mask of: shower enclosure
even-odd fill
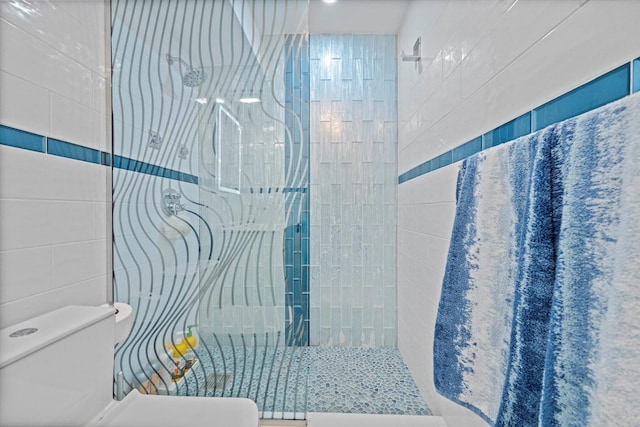
[[[264,418],[303,418],[305,410],[306,372],[303,353],[309,339],[309,94],[307,0],[258,1],[196,0],[148,1],[112,0],[114,191],[114,297],[134,306],[136,317],[131,337],[116,348],[116,379],[121,371],[125,391],[135,388],[145,393],[245,397],[255,400]]]
[[[428,413],[396,347],[396,239],[397,145],[396,48],[394,35],[310,35],[307,30],[307,0],[112,0],[113,108],[114,298],[134,306],[136,316],[131,336],[115,349],[115,383],[128,390],[171,395],[245,397],[255,400],[264,418],[301,419],[310,411],[422,414]]]

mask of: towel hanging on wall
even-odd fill
[[[556,274],[541,407],[541,426],[625,426],[638,425],[640,418],[640,399],[637,392],[637,384],[640,374],[640,244],[640,96],[634,95],[560,125],[562,138],[560,148],[555,154],[561,167],[561,187],[556,191],[562,199],[561,211],[555,214],[562,219],[558,238]]]
[[[640,159],[640,97],[633,96],[503,145],[479,153],[464,162],[458,177],[457,207],[435,331],[434,348],[434,380],[438,393],[473,410],[492,425],[607,425],[629,425],[640,417],[638,403],[628,381],[640,375],[631,360],[640,358],[640,329],[635,321],[640,313],[640,276],[640,191],[640,174],[636,159]]]
[[[537,419],[542,377],[529,377],[522,365],[541,371],[544,366],[545,343],[534,343],[529,338],[541,335],[546,337],[554,274],[553,249],[548,242],[553,241],[554,225],[550,219],[551,201],[549,197],[538,198],[537,194],[548,193],[551,176],[551,149],[554,139],[551,134],[540,132],[480,153],[466,160],[459,174],[456,214],[437,320],[434,347],[435,379],[436,389],[445,396],[472,409],[493,425],[507,425],[517,417],[527,425]],[[536,322],[522,321],[528,316]]]

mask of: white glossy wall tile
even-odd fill
[[[106,299],[106,288],[108,283],[110,286],[110,278],[102,276],[64,287],[37,293],[37,294],[5,303],[0,306],[0,323],[3,327],[7,327],[11,325],[67,305],[99,305],[105,303]]]
[[[51,121],[50,137],[69,142],[81,143],[81,145],[99,150],[105,151],[107,147],[105,142],[106,128],[105,116],[101,113],[57,94],[52,93],[50,97]]]
[[[397,170],[396,166],[397,124],[395,36],[371,35],[310,35],[311,96],[311,232],[311,345],[393,347],[396,343],[396,222]]]
[[[107,201],[105,168],[99,165],[6,146],[0,146],[0,191],[1,197],[11,199],[30,199],[72,201],[88,201],[103,202]]]
[[[52,277],[52,250],[50,246],[43,246],[34,248],[0,252],[0,283],[4,284],[0,293],[0,304],[16,300],[47,291],[51,289]]]
[[[108,215],[110,192],[107,187],[109,168],[102,166],[0,145],[0,328],[68,304],[96,304],[105,302],[107,285]],[[110,151],[109,125],[110,73],[106,40],[107,8],[104,1],[55,1],[0,2],[0,124],[104,151]]]
[[[106,275],[106,245],[104,240],[91,240],[93,241],[71,243],[63,245],[57,245],[52,248],[53,252],[53,287],[58,288]]]
[[[398,36],[398,49],[409,50],[417,37],[422,36],[422,55],[433,58],[417,68],[407,62],[398,64],[399,139],[398,169],[402,173],[506,122],[640,55],[640,27],[631,22],[640,14],[640,3],[621,0],[561,1],[493,1],[452,2],[444,1],[412,1]],[[400,184],[398,190],[398,344],[431,410],[443,415],[449,426],[483,426],[487,424],[466,409],[438,396],[433,387],[432,356],[433,333],[455,204],[456,165],[452,165]]]
[[[31,124],[29,110],[18,116],[2,117],[2,124],[67,140],[71,142],[104,150],[109,150],[104,130],[111,114],[107,115],[103,100],[105,96],[96,92],[95,86],[109,79],[109,67],[105,66],[106,56],[104,35],[105,19],[105,7],[103,2],[80,1],[59,8],[57,3],[63,4],[68,2],[55,2],[36,1],[31,3],[9,2],[0,2],[0,37],[2,44],[0,55],[0,70],[23,82],[13,89],[16,102],[28,102],[33,91],[26,84],[34,85],[47,92],[50,98],[50,105],[39,104],[37,108],[47,108],[49,119],[49,126],[45,133],[37,121]],[[92,28],[85,26],[88,21],[102,23]],[[99,130],[94,133],[86,132],[88,126]],[[84,132],[73,132],[79,123]],[[102,93],[109,89],[107,84],[102,84]],[[76,11],[79,18],[71,15],[70,10]],[[84,3],[96,3],[89,8]],[[71,117],[77,119],[73,123]]]
[[[0,88],[2,88],[2,95],[0,98],[0,123],[4,124],[8,124],[16,128],[23,129],[42,135],[48,134],[50,129],[50,112],[49,99],[50,93],[45,89],[0,70]]]
[[[3,220],[0,224],[0,232],[2,236],[0,240],[0,250],[10,250],[88,240],[92,237],[91,202],[72,202],[46,201],[31,199],[19,200],[1,199],[0,211]]]

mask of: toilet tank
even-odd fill
[[[26,321],[0,331],[0,426],[84,426],[112,402],[113,366],[114,309],[110,307],[68,306]]]

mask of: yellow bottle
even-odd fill
[[[191,329],[197,325],[187,325],[188,332],[186,332],[184,337],[181,343],[181,345],[185,347],[185,351],[183,354],[186,364],[185,369],[189,369],[197,362],[196,354],[194,350],[196,346],[197,342],[197,338],[193,334]]]
[[[184,341],[175,345],[171,348],[173,352],[173,357],[174,359],[182,357],[186,352],[189,347],[188,346]]]

